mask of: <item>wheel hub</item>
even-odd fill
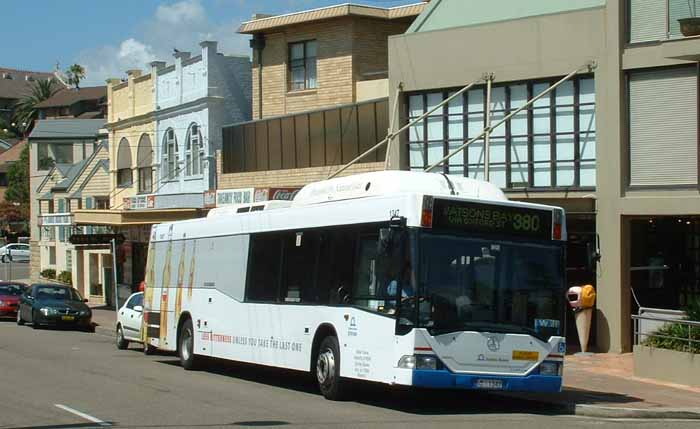
[[[186,328],[183,333],[181,347],[182,356],[185,361],[189,360],[191,353],[192,343],[192,339],[191,332]]]
[[[331,349],[327,349],[320,353],[317,360],[317,378],[320,384],[325,385],[330,384],[333,382],[335,375],[335,358],[333,353]]]

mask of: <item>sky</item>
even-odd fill
[[[148,63],[155,60],[173,62],[173,49],[196,52],[200,49],[198,43],[203,40],[218,40],[219,51],[228,54],[250,55],[249,36],[236,34],[236,30],[242,22],[249,20],[254,13],[282,14],[348,2],[348,0],[76,0],[65,1],[53,0],[0,0],[0,14],[3,30],[3,39],[0,43],[0,67],[37,71],[53,71],[57,63],[63,71],[72,63],[82,64],[88,72],[81,86],[103,85],[106,78],[124,76],[126,70],[136,68],[146,69]],[[386,7],[415,3],[420,0],[351,0],[354,3]]]

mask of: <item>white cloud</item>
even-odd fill
[[[134,29],[135,36],[127,38],[116,45],[108,45],[83,51],[78,55],[78,62],[86,68],[86,79],[84,85],[99,85],[104,84],[105,79],[113,77],[124,77],[126,70],[135,68],[146,69],[149,62],[159,60],[173,63],[173,48],[183,51],[192,51],[194,56],[199,50],[199,42],[205,40],[215,40],[219,42],[219,51],[229,54],[250,54],[246,36],[235,33],[240,23],[235,21],[221,23],[213,22],[199,0],[183,0],[178,2],[159,6],[153,16],[145,21],[138,29]]]

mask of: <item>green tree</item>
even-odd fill
[[[78,64],[73,64],[67,69],[66,74],[68,77],[68,83],[75,86],[76,89],[79,89],[79,85],[80,81],[84,79],[85,75],[85,68]]]
[[[29,176],[29,146],[28,144],[23,148],[18,161],[10,165],[8,169],[8,186],[5,195],[5,200],[9,202],[28,206],[30,197]]]
[[[60,88],[53,79],[46,79],[33,82],[30,93],[16,103],[13,119],[19,129],[25,134],[29,132],[37,115],[36,105],[54,95]]]

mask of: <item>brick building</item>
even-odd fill
[[[224,146],[218,161],[219,189],[242,188],[299,187],[313,181],[324,179],[331,172],[371,147],[386,136],[389,125],[388,78],[388,37],[405,31],[424,8],[425,2],[411,5],[389,8],[345,4],[275,16],[257,15],[240,27],[239,33],[251,35],[253,52],[252,78],[253,100],[253,122],[235,124],[224,128]],[[383,168],[385,150],[379,150],[351,169],[347,173],[367,172]]]

